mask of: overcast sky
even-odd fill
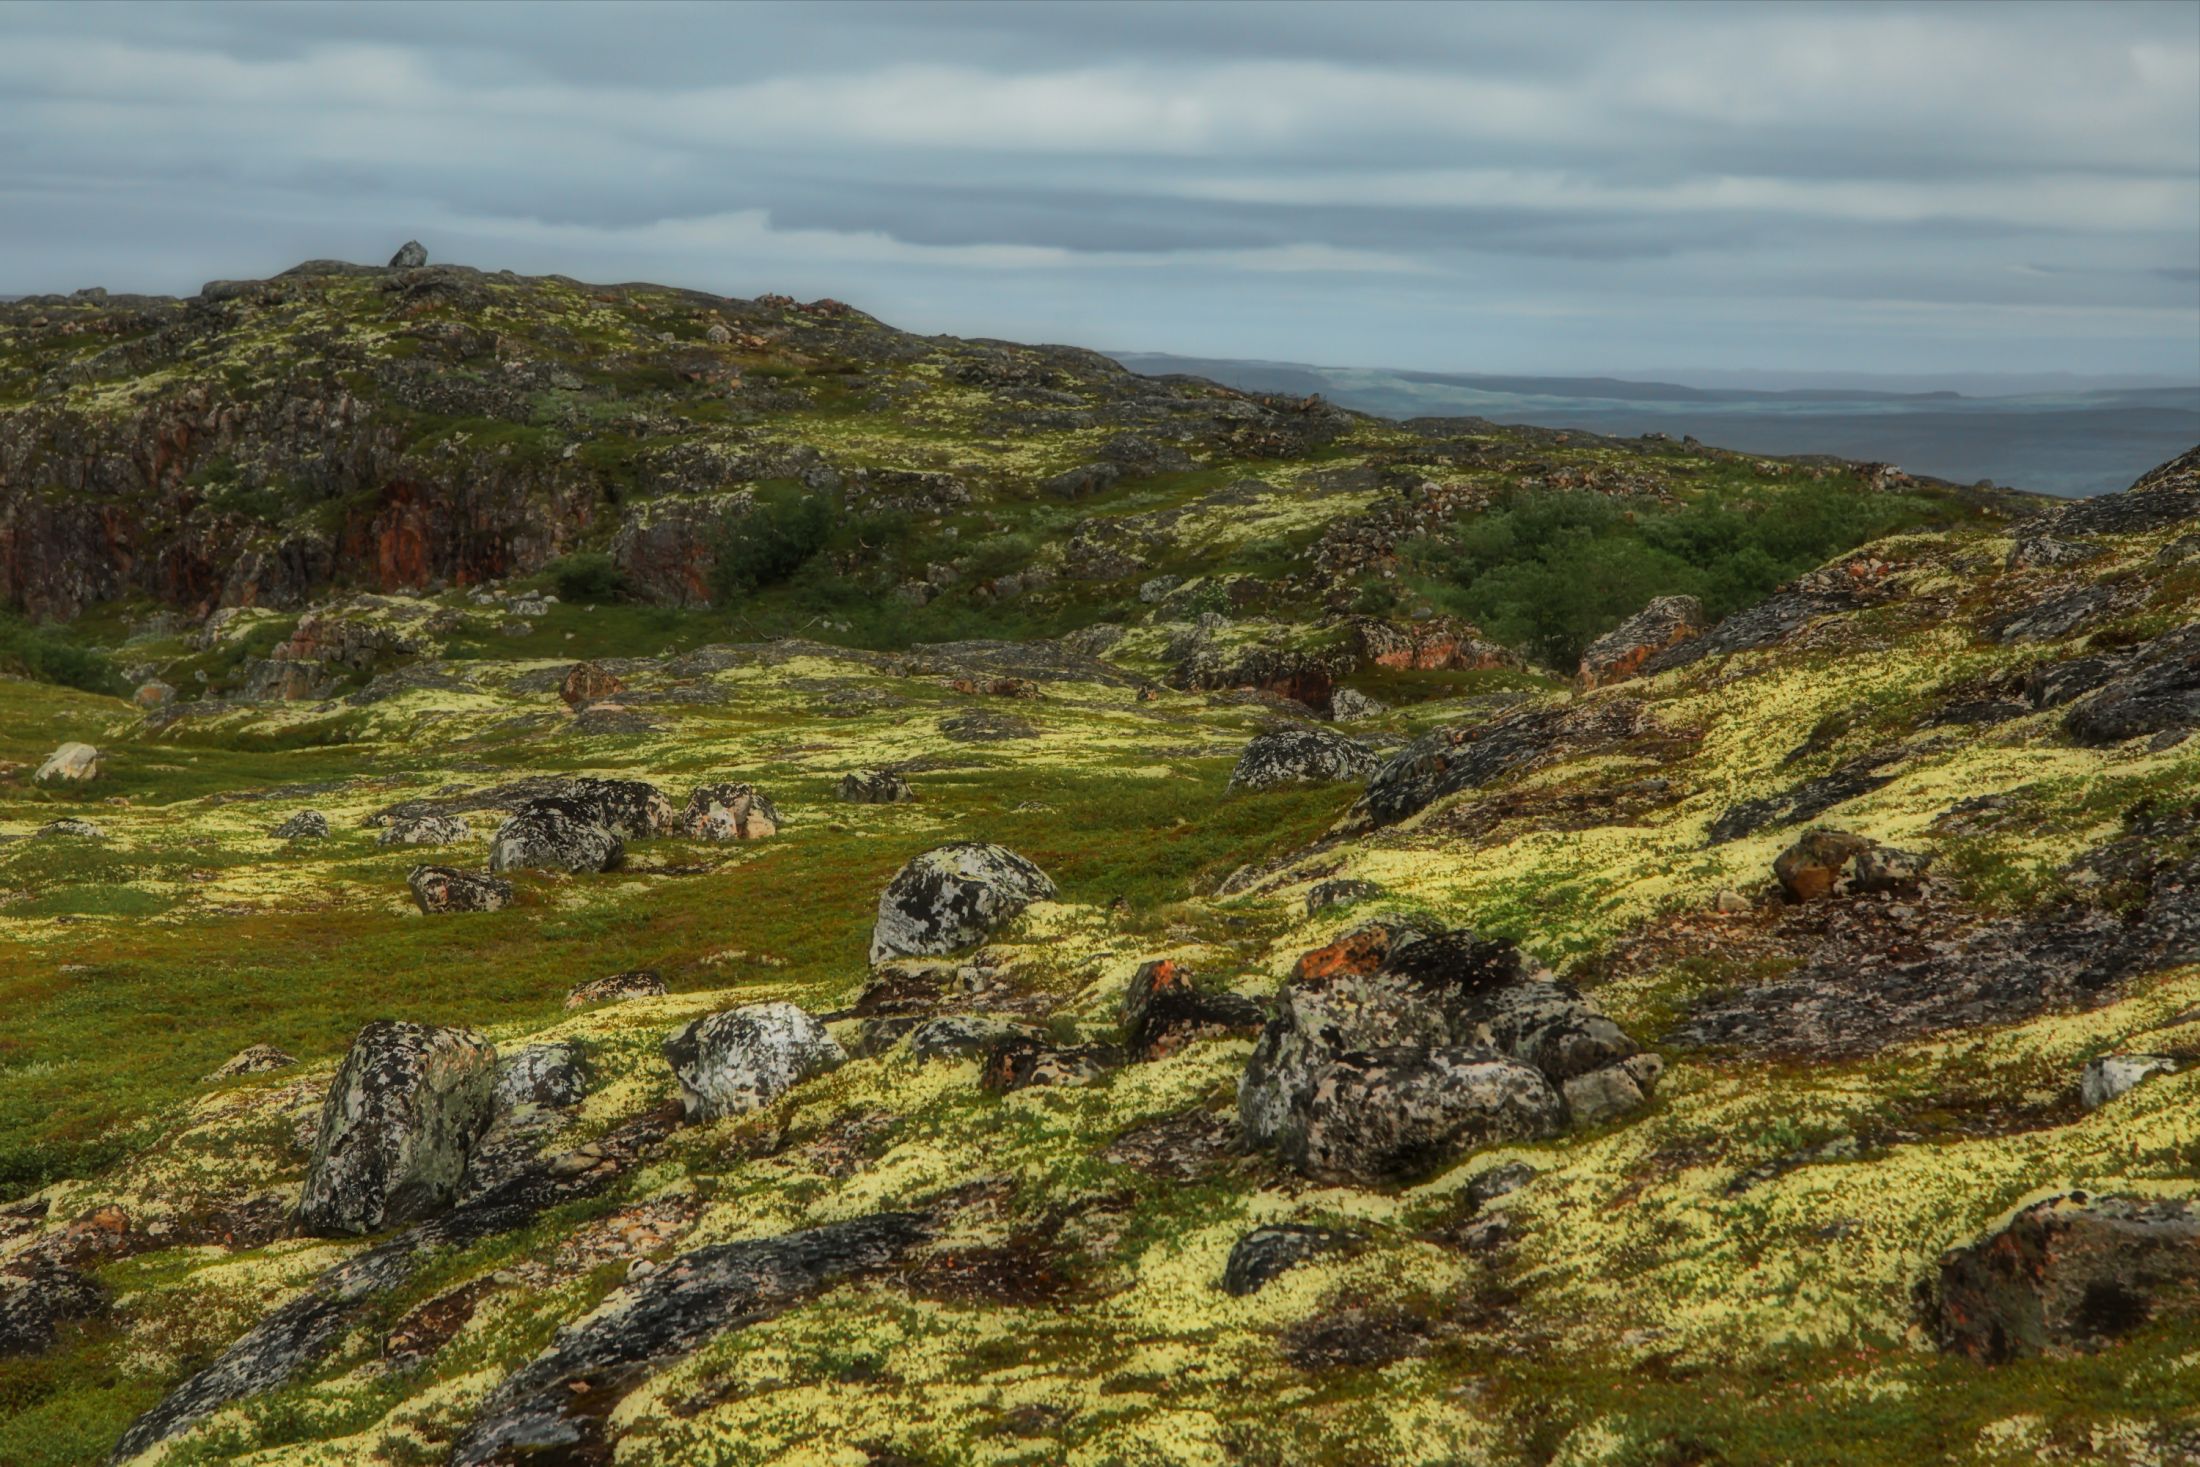
[[[1228,4],[551,6],[0,3],[0,292],[122,288],[187,293],[207,278],[267,274],[316,255],[379,262],[410,236],[441,260],[603,280],[650,279],[733,294],[835,295],[911,329],[1193,354],[1448,370],[1636,373],[1681,367],[1918,373],[2062,370],[2200,379],[2200,4],[1542,5]]]

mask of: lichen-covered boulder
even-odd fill
[[[494,1098],[500,1112],[527,1106],[560,1108],[578,1105],[586,1096],[594,1074],[583,1046],[570,1040],[527,1045],[501,1057],[496,1068]]]
[[[1244,750],[1229,780],[1230,789],[1256,790],[1303,782],[1334,782],[1367,779],[1381,764],[1380,758],[1364,744],[1324,728],[1279,728],[1257,735]]]
[[[1234,992],[1200,989],[1191,970],[1174,960],[1162,959],[1141,965],[1124,995],[1122,1015],[1127,1047],[1134,1058],[1148,1060],[1160,1058],[1198,1040],[1258,1032],[1266,1018],[1259,1004]]]
[[[2101,1197],[2075,1192],[2025,1207],[2003,1228],[1973,1244],[1953,1249],[1940,1259],[1933,1307],[1940,1348],[1992,1363],[2034,1356],[2092,1352],[2153,1321],[2200,1319],[2200,1209],[2186,1201]]]
[[[1225,1292],[1240,1297],[1256,1293],[1274,1278],[1321,1255],[1343,1249],[1357,1241],[1355,1235],[1341,1230],[1300,1224],[1277,1224],[1253,1228],[1239,1238],[1230,1251],[1220,1285]]]
[[[1037,1032],[1029,1025],[981,1015],[949,1015],[912,1023],[902,1041],[910,1057],[921,1062],[936,1060],[980,1060],[993,1049],[1003,1044],[1037,1040]]]
[[[925,852],[907,863],[882,892],[870,948],[870,960],[874,965],[893,957],[942,955],[981,941],[1002,923],[1036,901],[1053,899],[1058,891],[1050,878],[1026,858],[998,844],[962,841]]]
[[[815,1018],[791,1003],[772,1002],[711,1014],[685,1025],[666,1040],[662,1049],[681,1087],[684,1112],[690,1121],[699,1123],[758,1109],[775,1101],[803,1079],[835,1068],[847,1059],[843,1049]]]
[[[1662,1067],[1593,1004],[1525,959],[1510,943],[1484,940],[1465,930],[1430,933],[1371,924],[1304,958],[1260,1037],[1239,1086],[1239,1116],[1248,1142],[1317,1178],[1377,1183],[1414,1180],[1487,1141],[1550,1136],[1573,1124],[1602,1124],[1644,1105]],[[1362,933],[1382,941],[1353,943]]]
[[[330,833],[329,821],[322,812],[311,810],[297,812],[276,826],[270,833],[272,838],[287,840],[314,839],[326,839]]]
[[[616,676],[592,661],[574,664],[560,684],[560,698],[568,707],[576,709],[608,700],[625,691],[625,684]]]
[[[204,1078],[210,1081],[217,1081],[294,1066],[297,1062],[293,1056],[273,1045],[254,1044],[239,1052]]]
[[[497,1062],[495,1049],[470,1031],[379,1019],[361,1029],[330,1087],[298,1211],[299,1226],[318,1234],[360,1234],[429,1216],[455,1199],[471,1152],[493,1117]]]
[[[105,1302],[104,1292],[93,1278],[73,1268],[48,1263],[25,1272],[0,1274],[0,1358],[41,1354],[55,1346],[60,1324],[98,1314]]]
[[[1333,693],[1330,708],[1332,720],[1341,722],[1376,717],[1388,711],[1388,706],[1378,700],[1351,688],[1340,688]]]
[[[471,838],[471,829],[464,817],[433,815],[394,818],[382,828],[376,842],[383,846],[422,845],[441,845],[459,843]]]
[[[389,269],[416,269],[426,265],[428,258],[425,248],[417,241],[407,241],[389,260]]]
[[[2086,1110],[2097,1109],[2131,1090],[2157,1074],[2176,1074],[2180,1066],[2174,1057],[2151,1054],[2115,1053],[2090,1060],[2082,1071],[2080,1086],[2081,1102]]]
[[[595,823],[625,839],[645,839],[666,834],[674,828],[675,814],[668,798],[647,781],[582,777],[571,781],[559,798],[584,812]]]
[[[776,834],[783,821],[770,798],[747,782],[724,782],[698,786],[676,818],[677,829],[692,838],[714,840],[744,840],[768,838]]]
[[[1702,634],[1709,627],[1700,601],[1692,596],[1678,595],[1657,598],[1611,631],[1596,639],[1586,648],[1578,666],[1578,680],[1584,689],[1598,688],[1636,676],[1650,657]]]
[[[838,797],[845,802],[875,804],[906,802],[915,798],[907,780],[899,773],[888,770],[853,771],[843,776],[838,787]]]
[[[61,744],[39,767],[33,776],[34,782],[41,784],[56,783],[81,783],[96,779],[99,773],[102,755],[93,745],[72,741]]]
[[[64,817],[42,824],[34,834],[37,838],[105,839],[105,833],[102,827],[92,821],[76,817]]]
[[[1815,828],[1807,831],[1774,860],[1774,875],[1791,901],[1808,902],[1832,895],[1854,859],[1873,848],[1873,843],[1864,837],[1831,828]]]
[[[603,978],[582,981],[569,990],[565,1003],[566,1009],[575,1009],[597,1003],[618,1002],[650,997],[662,997],[667,991],[660,973],[654,969],[636,969],[613,974]]]
[[[494,877],[438,865],[423,865],[414,867],[408,877],[408,885],[420,910],[425,914],[492,911],[501,910],[512,902],[514,891],[511,883]]]
[[[492,872],[522,869],[598,872],[614,870],[624,861],[624,846],[620,838],[595,820],[592,808],[557,797],[530,801],[499,826],[490,843],[488,865]]]
[[[1363,879],[1346,878],[1318,882],[1310,888],[1305,899],[1306,914],[1311,918],[1323,911],[1380,896],[1384,890],[1379,884]]]

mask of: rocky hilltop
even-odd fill
[[[2118,493],[2056,507],[1854,466],[1447,421],[1400,423],[1123,370],[1088,352],[906,336],[846,307],[479,273],[405,257],[380,270],[319,263],[179,301],[77,296],[0,305],[0,574],[20,676],[0,694],[0,1462],[1496,1463],[2195,1461],[2200,1433],[2200,449]]]

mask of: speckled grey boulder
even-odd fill
[[[906,802],[914,798],[910,784],[901,774],[886,770],[851,772],[844,775],[838,786],[838,797],[844,802],[874,804]]]
[[[286,840],[311,839],[326,839],[330,833],[329,822],[323,813],[313,810],[304,810],[296,813],[276,826],[270,833],[272,838]]]
[[[569,782],[561,798],[585,811],[591,820],[625,839],[641,839],[664,835],[674,828],[675,812],[669,800],[653,785],[641,780],[582,777]]]
[[[594,820],[592,809],[558,797],[530,802],[501,824],[491,839],[488,865],[492,872],[523,869],[599,872],[616,869],[624,861],[624,844],[617,835]]]
[[[1324,728],[1280,728],[1256,736],[1243,752],[1229,780],[1230,789],[1259,790],[1293,783],[1365,780],[1381,766],[1379,755],[1362,743]]]
[[[815,1018],[791,1003],[771,1002],[715,1013],[685,1025],[666,1040],[662,1049],[681,1087],[686,1118],[701,1123],[767,1106],[805,1078],[836,1068],[847,1058],[841,1047]]]
[[[943,955],[984,940],[996,927],[1035,901],[1051,899],[1058,893],[1052,880],[1029,860],[1004,847],[992,843],[964,842],[939,847],[914,858],[895,876],[881,895],[870,950],[873,965],[894,957]]]
[[[378,837],[378,844],[384,846],[453,844],[465,841],[471,837],[471,829],[464,817],[425,815],[394,819],[382,829]]]
[[[414,867],[408,877],[408,885],[420,910],[425,914],[502,910],[511,903],[515,891],[510,883],[495,877],[439,865],[422,865]]]
[[[768,838],[776,834],[782,822],[778,811],[769,797],[748,783],[724,782],[697,787],[677,817],[677,829],[692,838],[715,840],[744,840]]]
[[[361,1029],[329,1089],[297,1216],[301,1228],[317,1234],[360,1234],[429,1216],[454,1201],[472,1149],[492,1119],[497,1066],[495,1049],[470,1031],[379,1019]]]
[[[577,1105],[585,1098],[594,1074],[582,1045],[568,1040],[527,1045],[503,1056],[497,1065],[494,1100],[501,1111],[528,1106],[559,1108]]]

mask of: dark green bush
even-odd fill
[[[833,507],[826,499],[810,493],[759,496],[751,510],[728,527],[717,543],[711,577],[713,601],[722,606],[730,606],[760,590],[788,581],[827,545],[833,530]]]
[[[1858,545],[1901,530],[1948,518],[1947,511],[1929,500],[1814,485],[1772,491],[1750,500],[1690,503],[1676,508],[1633,507],[1604,495],[1581,492],[1521,492],[1406,548],[1408,588],[1555,668],[1572,667],[1588,644],[1659,595],[1695,594],[1714,619],[1753,604],[1781,584]]]
[[[0,613],[0,671],[35,680],[67,686],[95,693],[121,693],[121,674],[103,653],[73,643],[54,630],[34,625],[12,614]]]
[[[609,554],[601,552],[582,552],[561,557],[551,562],[548,568],[557,594],[563,601],[593,604],[626,601],[631,589]]]

